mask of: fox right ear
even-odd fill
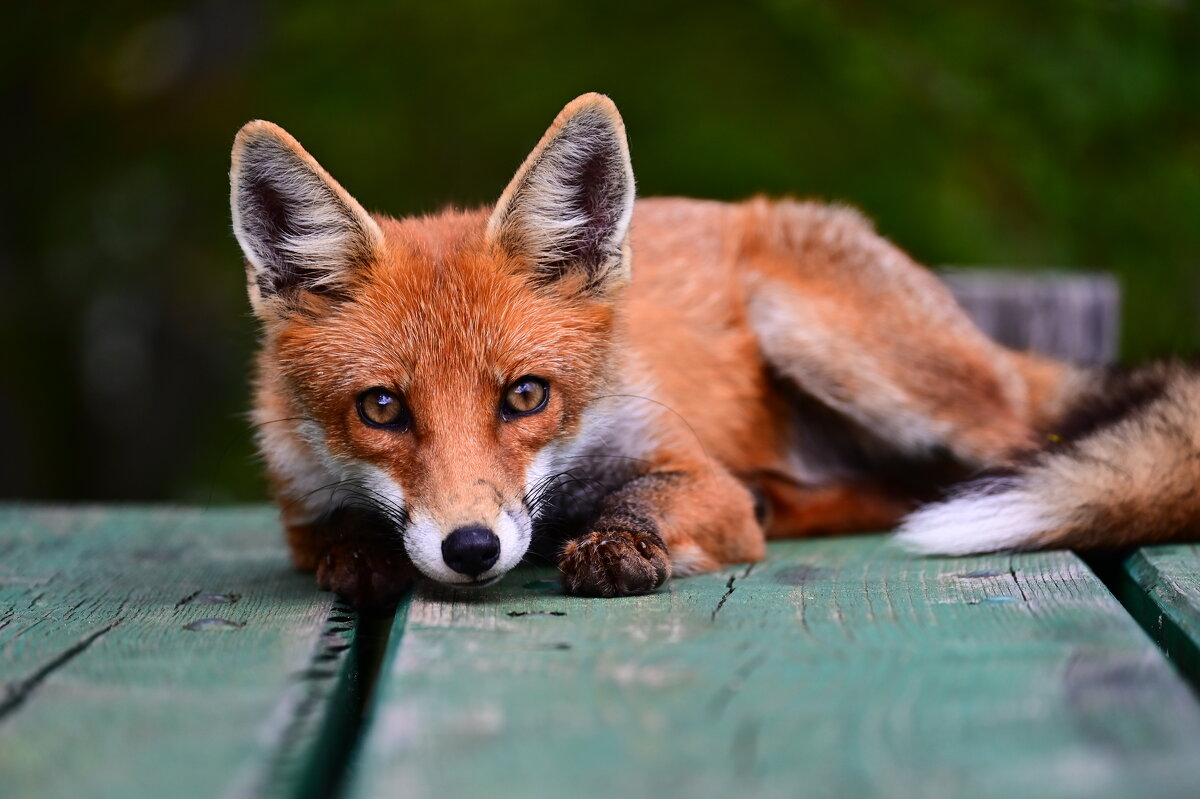
[[[500,198],[488,222],[488,238],[531,263],[539,280],[553,281],[571,273],[581,277],[587,290],[602,294],[629,281],[629,230],[633,211],[635,186],[623,122],[612,100],[600,94],[586,94],[567,105],[525,161]]]
[[[382,243],[382,233],[373,219],[284,129],[266,121],[253,121],[244,126],[237,135],[232,152],[231,183],[231,209],[235,235],[248,262],[251,299],[256,311],[261,312],[264,301],[299,290],[320,294],[336,292],[356,268],[374,258]]]

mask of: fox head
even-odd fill
[[[590,405],[604,394],[619,296],[630,275],[628,243],[635,187],[622,120],[609,98],[592,94],[577,98],[562,111],[491,209],[398,220],[368,214],[285,130],[265,121],[250,122],[236,136],[232,155],[231,200],[234,232],[245,256],[250,300],[263,329],[256,404],[260,443],[287,521],[305,524],[345,503],[368,504],[426,576],[448,584],[481,585],[494,582],[521,560],[529,546],[540,487],[552,477],[564,443],[578,434]]]

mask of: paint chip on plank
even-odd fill
[[[1002,572],[992,569],[983,569],[957,575],[961,579],[976,579],[989,577],[1000,576]]]
[[[197,620],[183,626],[183,630],[194,631],[201,631],[231,629],[238,629],[246,626],[246,622],[238,622],[221,618],[211,617]]]
[[[552,616],[559,617],[567,615],[565,611],[542,611],[510,611],[506,613],[510,617],[541,616]]]

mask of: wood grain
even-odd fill
[[[1073,555],[1058,552],[945,560],[911,558],[878,537],[776,543],[764,565],[675,581],[655,595],[604,601],[565,597],[549,570],[519,570],[489,592],[465,593],[434,587],[420,589],[394,633],[392,660],[350,794],[355,797],[965,797],[1195,797],[1200,780],[1200,710],[1188,688],[1096,577]]]
[[[1146,547],[1135,552],[1124,560],[1124,578],[1120,590],[1125,604],[1193,685],[1200,686],[1200,544],[1183,544]]]
[[[0,509],[0,795],[8,797],[127,797],[302,796],[331,781],[326,758],[333,727],[346,724],[355,666],[352,654],[354,616],[329,594],[315,592],[311,576],[295,573],[287,562],[274,511],[264,508],[203,511],[139,508],[69,510],[9,507]]]

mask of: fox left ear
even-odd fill
[[[275,298],[290,298],[299,293],[334,294],[352,280],[354,272],[377,257],[383,240],[381,229],[365,210],[284,129],[263,120],[245,124],[234,141],[231,172],[231,206],[234,232],[247,261],[251,300],[258,314],[267,316]]]
[[[588,291],[602,294],[629,281],[628,235],[635,194],[634,180],[623,122],[612,100],[600,94],[585,94],[567,105],[517,172],[497,203],[488,223],[488,237],[509,252],[532,262],[539,278],[548,282],[571,273],[579,273]]]

